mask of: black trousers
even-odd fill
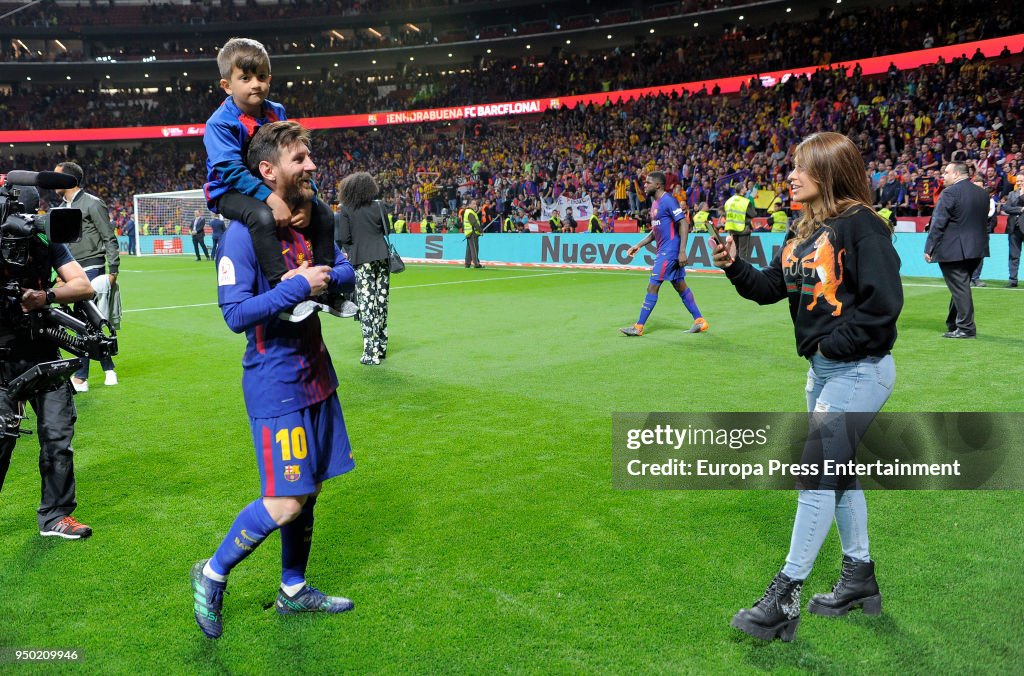
[[[1018,275],[1022,245],[1022,239],[1024,239],[1024,234],[1021,230],[1021,226],[1019,225],[1008,231],[1009,261],[1009,282],[1018,282]]]
[[[241,222],[249,229],[260,268],[273,287],[288,270],[281,252],[281,245],[276,233],[276,226],[271,209],[264,202],[252,197],[233,191],[221,196],[217,203],[217,210],[224,217]],[[310,228],[314,264],[334,266],[334,218],[330,208],[319,199],[314,199]]]
[[[946,322],[948,331],[960,330],[973,335],[976,331],[972,293],[970,285],[971,274],[977,267],[980,259],[974,258],[961,261],[939,263],[940,269],[951,294],[951,299]]]
[[[750,261],[752,252],[752,241],[750,232],[740,233],[734,231],[725,233],[732,236],[737,248],[737,258],[746,261]]]
[[[202,234],[192,234],[192,242],[194,247],[196,259],[198,260],[202,260],[199,253],[201,248],[206,258],[209,259],[210,255],[209,251],[205,243],[205,236]]]
[[[465,267],[482,267],[479,260],[478,249],[479,236],[467,236],[466,242]]]
[[[38,525],[41,530],[73,512],[77,505],[73,461],[73,450],[71,444],[77,415],[73,400],[73,393],[70,383],[66,382],[60,389],[38,396],[29,402],[37,417],[37,432],[40,449],[38,466],[41,478],[41,499],[38,511]],[[0,492],[9,468],[16,443],[15,438],[3,437],[0,441]],[[42,360],[11,360],[0,362],[0,370],[5,381],[16,377]],[[0,415],[19,412],[19,403],[11,399],[3,389],[0,393]]]

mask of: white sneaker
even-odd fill
[[[107,386],[113,386],[118,385],[118,380],[116,374],[114,370],[106,370],[105,373],[105,380],[104,384]]]
[[[89,388],[88,387],[88,380],[79,381],[75,378],[71,378],[71,383],[73,387],[76,392],[87,392]]]
[[[297,323],[303,321],[318,312],[324,309],[324,306],[319,303],[309,300],[298,303],[291,311],[282,311],[278,316],[281,320]]]

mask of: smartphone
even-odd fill
[[[726,247],[726,241],[718,231],[714,225],[708,224],[708,233],[710,237],[714,239],[717,243],[723,247]]]

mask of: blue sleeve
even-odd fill
[[[299,276],[283,281],[274,288],[263,293],[257,293],[261,275],[247,228],[234,227],[228,229],[221,241],[221,251],[218,256],[218,301],[227,324],[232,331],[240,333],[251,327],[269,320],[307,298],[310,292],[309,282]]]
[[[343,254],[340,248],[335,243],[335,261],[334,266],[330,274],[330,287],[332,291],[351,291],[354,287],[355,276],[353,267],[348,260]]]
[[[215,167],[219,173],[223,183],[230,186],[239,193],[251,196],[264,202],[272,191],[239,160],[235,161],[217,163]]]
[[[269,189],[246,168],[242,154],[241,130],[238,122],[227,119],[219,110],[208,120],[204,132],[204,141],[210,165],[214,167],[223,183],[230,186],[236,191],[264,201],[270,193]]]

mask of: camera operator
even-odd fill
[[[40,448],[39,467],[42,482],[41,499],[38,515],[40,535],[76,539],[88,537],[93,530],[70,516],[76,507],[72,441],[76,416],[71,385],[66,383],[60,389],[36,396],[29,401],[36,414]],[[38,288],[21,288],[19,312],[28,313],[50,305],[66,304],[93,298],[93,289],[85,272],[72,256],[66,245],[50,243],[44,245],[40,242],[29,249],[29,267],[40,272]],[[38,364],[60,359],[58,346],[50,341],[34,339],[27,330],[12,328],[5,320],[0,320],[0,372],[5,383]],[[3,486],[16,442],[16,436],[0,436],[0,491]],[[0,416],[19,415],[24,404],[11,398],[7,390],[0,387]],[[34,189],[23,189],[21,198],[26,211],[35,211]],[[55,270],[62,283],[58,288],[46,288],[51,269]]]
[[[62,162],[56,167],[55,172],[69,174],[77,179],[78,186],[70,189],[57,189],[56,193],[64,199],[63,207],[80,209],[82,213],[82,235],[80,241],[70,244],[71,253],[84,270],[89,281],[104,274],[105,269],[109,268],[108,276],[112,294],[116,292],[116,283],[119,266],[119,248],[116,236],[110,222],[107,208],[103,200],[82,190],[84,173],[81,167],[73,162]],[[73,375],[71,382],[77,392],[88,392],[89,358],[82,358],[82,367]],[[105,374],[105,385],[112,386],[118,384],[114,362],[108,357],[100,362]]]

